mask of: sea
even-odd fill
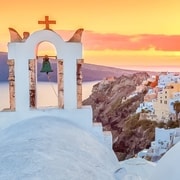
[[[49,82],[38,82],[37,85],[37,107],[52,106],[58,106],[57,97],[57,83]],[[6,108],[9,108],[9,89],[8,82],[1,82],[0,85],[0,110],[2,110]],[[88,82],[83,82],[82,87],[82,99],[84,100],[88,98],[92,91],[93,85],[97,84],[100,81],[92,81]],[[23,86],[22,87],[23,89]]]

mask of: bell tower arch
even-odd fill
[[[37,47],[40,43],[45,41],[49,42],[55,46],[57,55],[58,63],[58,74],[59,78],[58,83],[58,103],[60,108],[69,109],[75,109],[81,107],[82,95],[82,81],[81,66],[83,62],[82,57],[82,46],[81,42],[77,42],[72,40],[65,42],[57,33],[50,29],[45,29],[43,30],[37,31],[30,35],[24,40],[18,40],[12,41],[8,45],[8,60],[14,60],[14,69],[15,85],[14,92],[11,90],[12,95],[14,93],[14,100],[9,103],[14,103],[14,107],[16,111],[25,111],[29,110],[31,102],[29,96],[30,85],[29,81],[29,62],[33,66],[33,60],[36,59]],[[32,76],[35,72],[32,69]],[[62,95],[64,100],[62,103]],[[33,85],[36,86],[36,84]]]
[[[62,108],[62,106],[59,106],[59,101],[62,101],[62,105],[63,103],[63,99],[59,100],[58,99],[58,88],[57,83],[60,77],[63,81],[63,77],[58,76],[58,72],[60,71],[58,68],[58,64],[60,60],[57,59],[57,54],[54,45],[48,42],[42,42],[37,46],[36,59],[32,60],[29,60],[29,67],[30,87],[30,107],[35,108],[40,108],[48,106]],[[62,84],[62,88],[63,86],[63,82],[59,82]],[[63,73],[60,74],[63,76]]]

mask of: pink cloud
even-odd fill
[[[153,48],[157,50],[168,51],[179,51],[180,49],[180,35],[171,35],[151,34],[146,34],[128,35],[124,35],[112,33],[106,34],[97,33],[92,31],[86,31],[86,29],[83,33],[82,40],[84,47],[85,50],[103,50],[107,49],[112,50],[147,50],[153,47]],[[75,31],[65,31],[60,30],[62,31],[57,31],[63,38],[64,40],[68,40],[72,36]]]

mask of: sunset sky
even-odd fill
[[[56,24],[50,26],[52,29],[60,34],[64,40],[68,40],[76,29],[80,28],[84,28],[82,40],[84,48],[84,59],[86,63],[97,64],[112,66],[116,66],[124,68],[141,68],[154,70],[160,66],[162,70],[169,70],[175,69],[179,71],[180,63],[180,0],[96,0],[32,0],[28,1],[22,0],[0,0],[0,51],[7,51],[7,44],[10,40],[8,28],[11,27],[17,30],[21,36],[24,31],[32,33],[37,30],[44,29],[44,25],[39,25],[37,20],[44,20],[44,16],[48,15],[51,20],[56,20]]]

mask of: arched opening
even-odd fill
[[[52,44],[48,42],[41,42],[41,43],[37,45],[36,52],[36,57],[38,57],[34,60],[30,60],[29,66],[30,74],[30,105],[32,108],[49,107],[55,107],[59,106],[58,84],[59,78],[59,60],[57,60],[56,55],[56,49],[53,44]],[[34,71],[33,73],[32,67],[34,67]],[[48,69],[47,66],[47,62],[48,64]]]
[[[53,44],[52,44],[48,42],[42,42],[37,46],[37,50],[36,54],[37,58],[37,69],[36,78],[37,84],[36,88],[37,92],[37,107],[52,106],[58,106],[58,100],[57,81],[57,65],[56,50]],[[49,64],[48,68],[45,67],[45,61],[49,62]]]

